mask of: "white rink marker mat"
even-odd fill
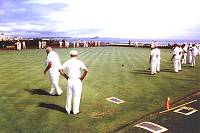
[[[153,133],[161,133],[167,131],[168,129],[157,124],[150,122],[144,122],[140,123],[134,126],[135,127],[137,127],[145,129]]]
[[[195,108],[189,107],[184,106],[176,110],[174,110],[174,112],[179,113],[185,115],[190,115],[198,111],[199,110],[193,109]]]
[[[107,100],[114,103],[119,104],[126,102],[122,100],[114,97],[109,97],[111,98],[106,98],[106,100]]]

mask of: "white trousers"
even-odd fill
[[[160,70],[160,59],[158,59],[157,62],[156,71],[159,72]]]
[[[195,60],[196,56],[192,56],[191,66],[195,66]]]
[[[178,69],[180,72],[181,69],[181,64],[182,66],[181,61],[181,59],[179,59],[178,62]]]
[[[185,54],[183,54],[182,63],[182,64],[186,64],[186,59],[187,55]]]
[[[55,94],[61,95],[63,91],[60,89],[59,84],[59,78],[60,74],[58,70],[54,70],[52,71],[53,70],[49,71],[48,72],[51,84],[51,88],[50,93],[52,95],[57,95]]]
[[[188,59],[189,64],[193,63],[192,62],[192,54],[189,50]]]
[[[81,96],[82,88],[82,83],[80,79],[68,79],[67,95],[66,100],[66,110],[68,113],[69,114],[72,109],[72,99],[73,101],[73,113],[75,114],[79,113],[79,109]]]
[[[181,68],[180,63],[180,59],[173,59],[174,72],[178,72],[180,69]]]
[[[156,72],[157,66],[157,61],[151,61],[151,74],[156,74],[157,70]]]

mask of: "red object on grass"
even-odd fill
[[[169,96],[166,100],[165,105],[166,110],[169,110],[170,108],[170,99]]]

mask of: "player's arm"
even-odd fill
[[[172,61],[175,56],[175,54],[173,54],[173,57],[172,55],[171,59]]]
[[[47,71],[51,68],[52,64],[51,60],[50,63],[49,61],[44,71],[44,73],[45,75]]]
[[[151,63],[152,55],[150,55],[149,59],[149,63]]]
[[[59,69],[60,74],[68,80],[69,77],[65,74],[64,69]]]
[[[88,70],[84,69],[83,68],[82,76],[80,78],[81,81],[84,79],[88,72]]]

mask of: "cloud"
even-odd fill
[[[44,4],[42,5],[55,4],[59,3],[62,4],[66,4],[69,2],[66,0],[55,0],[57,1],[53,0],[26,0],[25,3],[30,4]]]
[[[51,36],[56,34],[62,36],[91,36],[114,37],[137,38],[160,38],[193,36],[197,38],[199,29],[200,20],[200,16],[199,0],[160,0],[88,0],[1,0],[0,13],[0,28],[1,32],[22,32],[32,35],[32,33],[38,33],[37,35]]]
[[[1,31],[20,31],[22,30],[27,31],[36,30],[40,31],[43,30],[47,30],[54,24],[50,22],[52,21],[47,19],[49,14],[53,13],[51,12],[62,10],[62,9],[67,7],[67,5],[62,3],[49,3],[45,4],[37,3],[28,4],[26,0],[21,0],[23,1],[17,0],[12,0],[8,1],[6,0],[2,0],[2,5],[0,10],[0,14],[2,19],[0,19],[1,27],[5,26],[7,27],[1,28]]]

